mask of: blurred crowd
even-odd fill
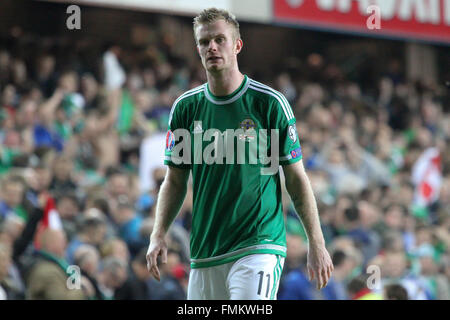
[[[0,299],[185,299],[189,273],[189,236],[192,206],[192,187],[169,234],[168,263],[161,266],[161,282],[152,279],[147,271],[145,254],[153,224],[156,198],[165,174],[163,156],[168,117],[173,102],[182,93],[207,81],[201,65],[189,66],[184,58],[173,54],[173,44],[167,36],[145,48],[125,48],[111,42],[100,48],[87,41],[68,42],[22,34],[0,39]],[[398,62],[393,61],[370,90],[349,79],[339,66],[328,61],[326,56],[312,53],[302,61],[301,68],[285,67],[275,76],[259,76],[255,79],[274,87],[286,96],[294,110],[305,164],[317,198],[323,231],[335,268],[332,279],[325,289],[317,291],[309,280],[306,266],[307,237],[285,191],[283,198],[286,218],[288,251],[279,291],[278,299],[450,299],[450,156],[446,146],[450,138],[449,90],[436,84],[406,81]],[[438,155],[437,183],[432,184],[427,194],[434,196],[418,202],[418,185],[421,178],[413,179],[414,167],[425,153],[431,150]],[[53,199],[57,215],[48,213],[49,199]],[[253,78],[250,65],[247,74]]]

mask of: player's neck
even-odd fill
[[[209,89],[213,95],[218,96],[225,96],[230,94],[237,90],[241,84],[245,76],[237,69],[234,70],[230,70],[230,72],[222,72],[215,74],[207,73],[208,85]]]

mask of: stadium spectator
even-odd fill
[[[69,263],[73,263],[75,251],[83,244],[89,244],[95,246],[99,246],[103,243],[106,232],[106,223],[102,218],[98,217],[86,217],[82,219],[80,228],[78,233],[72,240],[67,247],[66,252],[66,258]]]
[[[167,255],[167,263],[163,264],[160,270],[161,274],[160,282],[155,280],[156,279],[151,278],[149,282],[150,300],[186,300],[186,292],[185,290],[179,281],[175,276],[174,271],[180,263],[180,256],[178,252],[169,248]]]
[[[6,300],[11,299],[8,286],[5,282],[11,262],[11,252],[10,247],[9,249],[7,245],[0,243],[0,300]]]
[[[347,287],[349,297],[353,300],[383,300],[383,297],[379,294],[374,292],[368,288],[367,284],[368,276],[365,274],[361,274],[350,281]]]
[[[76,219],[80,213],[80,207],[79,202],[77,198],[74,194],[69,193],[65,193],[57,197],[56,202],[56,209],[61,219],[62,224],[65,232],[69,242],[75,236],[77,229],[76,223]]]
[[[98,276],[99,288],[101,292],[106,300],[110,300],[114,299],[114,296],[117,289],[121,287],[128,277],[127,272],[127,264],[123,260],[113,257],[108,257],[103,260],[100,268],[100,272]]]
[[[68,276],[67,272],[68,264],[64,258],[66,243],[66,237],[63,231],[48,229],[41,234],[41,250],[36,253],[38,257],[31,269],[27,278],[27,299],[50,300],[75,300],[85,299],[85,295],[81,289],[68,289],[67,284]]]
[[[150,289],[148,283],[150,280],[150,275],[147,269],[146,253],[146,249],[144,247],[136,256],[133,260],[131,266],[132,270],[129,276],[124,284],[119,288],[115,292],[114,298],[117,300],[148,300],[150,297],[149,291]]]
[[[99,271],[100,257],[99,253],[97,249],[91,245],[82,245],[75,251],[74,258],[74,262],[80,269],[83,281],[81,284],[82,285],[88,299],[93,300],[102,300],[105,298],[102,292],[99,287],[97,279],[98,273]]]
[[[22,202],[25,190],[24,182],[22,178],[18,176],[11,176],[2,181],[0,208],[0,221],[4,220],[9,216],[15,214],[16,210],[18,210],[20,205]]]
[[[398,284],[393,284],[385,286],[383,294],[384,300],[408,300],[408,294],[405,288]]]
[[[103,242],[101,247],[100,249],[100,253],[103,259],[109,257],[114,257],[123,261],[128,262],[130,258],[130,254],[127,246],[124,240],[123,240],[119,238],[116,237],[108,239],[107,240]]]
[[[54,174],[49,189],[59,194],[62,194],[70,192],[76,192],[77,186],[72,177],[73,173],[73,161],[69,158],[65,156],[57,156],[54,160],[52,165]]]
[[[439,261],[436,260],[434,249],[431,245],[423,245],[419,250],[419,252],[417,252],[418,266],[420,270],[420,276],[423,280],[427,289],[431,296],[432,300],[449,300],[450,289],[448,281],[444,275],[438,273],[439,267]]]
[[[117,209],[113,211],[113,219],[115,223],[118,227],[118,233],[119,237],[125,241],[128,247],[130,253],[133,258],[138,252],[139,252],[141,248],[146,246],[148,240],[142,237],[140,231],[143,220],[139,213],[137,214],[133,206],[126,202],[122,202],[124,203],[119,203]]]
[[[347,300],[348,298],[346,287],[348,279],[353,269],[353,264],[350,257],[347,256],[344,251],[340,250],[336,250],[332,255],[333,263],[335,269],[332,277],[328,285],[322,290],[326,300]]]
[[[381,264],[382,284],[383,287],[393,283],[399,283],[407,290],[408,296],[413,300],[427,300],[432,298],[431,293],[422,279],[419,278],[411,272],[410,265],[404,252],[386,252]]]
[[[306,263],[305,261],[307,252],[307,248],[301,236],[296,235],[287,235],[287,252],[289,253],[286,258],[284,275],[281,283],[278,295],[278,299],[283,300],[311,300],[316,299],[316,292],[308,277],[307,272],[305,269]]]
[[[109,172],[107,179],[107,196],[109,207],[112,211],[118,210],[119,203],[131,202],[133,200],[130,193],[131,191],[131,185],[129,177],[124,171],[114,168],[112,168]]]

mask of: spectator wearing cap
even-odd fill
[[[105,222],[102,218],[96,217],[83,217],[80,224],[80,229],[76,236],[72,240],[69,244],[66,250],[66,257],[70,264],[74,262],[74,254],[78,247],[84,244],[89,244],[95,247],[99,247],[104,240],[106,232],[106,226]]]

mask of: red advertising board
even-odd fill
[[[450,0],[273,0],[273,17],[275,22],[292,23],[306,26],[315,27],[385,36],[397,37],[447,43],[450,44]]]

